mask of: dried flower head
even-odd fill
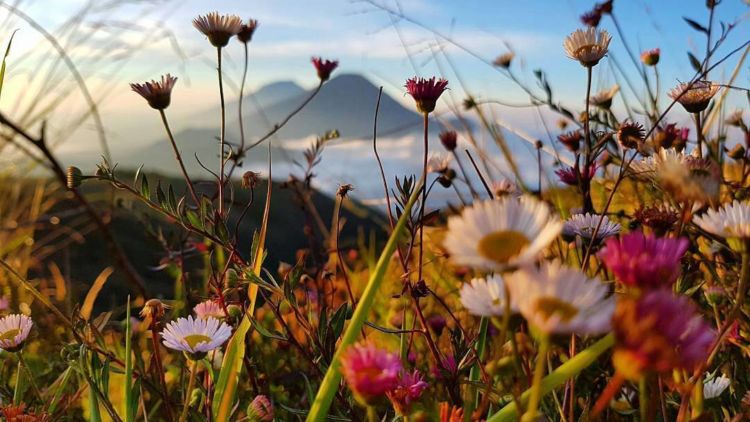
[[[690,299],[684,296],[677,296],[667,289],[660,289],[646,293],[640,297],[624,297],[619,300],[613,319],[616,344],[613,360],[614,366],[621,375],[628,379],[635,380],[640,379],[644,372],[666,373],[675,369],[691,370],[704,361],[715,338],[715,334],[697,311]]]
[[[595,106],[607,110],[611,107],[613,100],[614,96],[619,92],[620,88],[618,84],[614,84],[610,89],[600,92],[590,98],[590,103]]]
[[[497,181],[493,181],[491,186],[493,194],[496,198],[501,198],[507,196],[520,196],[521,192],[519,190],[517,185],[513,182],[507,179],[502,179]]]
[[[680,261],[689,246],[689,241],[685,238],[659,238],[652,235],[644,235],[640,230],[623,236],[619,239],[611,238],[606,241],[604,249],[598,254],[600,259],[622,284],[640,289],[669,288],[681,273]]]
[[[336,60],[321,59],[320,57],[313,57],[311,60],[316,70],[318,76],[322,83],[330,79],[331,74],[338,66],[339,62]]]
[[[270,422],[274,420],[274,407],[268,396],[263,395],[256,396],[248,407],[247,411],[247,415],[249,419],[249,422]]]
[[[260,178],[260,173],[251,171],[247,171],[242,174],[241,180],[241,184],[242,188],[247,189],[254,189],[257,185]]]
[[[354,188],[352,184],[340,184],[337,190],[337,196],[342,197],[342,198],[347,196],[349,192],[353,191],[355,189]]]
[[[636,122],[627,121],[619,125],[617,133],[618,140],[624,149],[630,148],[634,149],[638,148],[644,139],[644,129],[642,125]]]
[[[206,15],[201,15],[193,19],[193,26],[207,37],[214,47],[221,48],[226,46],[231,38],[239,33],[242,29],[242,20],[239,16],[233,15],[222,15],[217,12],[211,12]]]
[[[31,318],[25,315],[19,314],[11,314],[0,319],[0,349],[13,353],[21,350],[33,326],[33,322]]]
[[[511,65],[515,55],[513,52],[506,52],[496,57],[493,61],[493,65],[504,69],[508,69]]]
[[[445,153],[431,153],[428,159],[427,168],[427,173],[435,173],[442,174],[450,169],[450,165],[452,161],[452,155]]]
[[[447,89],[448,81],[442,78],[438,79],[434,77],[428,79],[415,77],[407,80],[405,86],[408,94],[412,96],[416,103],[417,108],[421,113],[426,114],[434,111],[437,101],[443,92]]]
[[[584,30],[579,29],[569,35],[564,41],[564,45],[567,55],[571,58],[579,61],[584,67],[593,67],[606,55],[611,38],[606,30],[599,31],[594,28],[590,27]]]
[[[159,110],[164,110],[170,105],[171,99],[171,92],[177,80],[177,78],[167,74],[161,76],[161,81],[152,80],[141,84],[135,83],[131,83],[130,86],[132,90],[142,96],[152,108]]]
[[[738,143],[739,144],[735,144],[735,146],[731,148],[733,149],[726,150],[728,156],[733,159],[736,160],[743,160],[747,158],[746,150],[744,146],[743,145]]]
[[[725,119],[725,124],[736,127],[745,128],[745,125],[743,119],[743,109],[738,109],[733,112]]]
[[[470,207],[465,207],[460,216],[453,216],[448,219],[448,232],[445,237],[443,244],[454,262],[460,265],[468,265],[478,269],[503,270],[508,267],[536,261],[541,252],[555,239],[560,232],[562,224],[545,203],[527,195],[518,199],[507,196],[496,200],[479,202]]]
[[[642,52],[640,57],[643,64],[647,66],[656,66],[660,59],[660,48],[653,48],[655,49],[646,50]]]
[[[456,131],[449,130],[447,131],[443,131],[439,134],[439,138],[441,143],[446,150],[450,151],[454,151],[457,146],[457,135]]]
[[[232,333],[231,327],[215,318],[211,317],[203,319],[190,316],[186,318],[179,318],[175,321],[170,322],[165,328],[161,334],[165,346],[174,350],[185,352],[188,357],[193,360],[200,360],[210,351],[217,349],[228,340]]]
[[[685,145],[689,134],[689,129],[687,128],[678,129],[674,123],[659,126],[654,132],[652,140],[654,147],[667,148],[671,148],[674,146]]]
[[[710,81],[697,81],[693,83],[681,83],[669,92],[668,96],[681,104],[686,111],[690,113],[698,113],[706,109],[714,95],[718,92],[720,86]]]
[[[577,152],[579,150],[581,141],[583,140],[583,133],[579,130],[575,130],[559,135],[557,139],[561,143],[569,150],[573,152]]]
[[[401,371],[397,386],[386,393],[394,408],[399,415],[409,415],[414,402],[420,398],[423,392],[428,386],[417,369],[412,372]]]
[[[670,230],[679,219],[677,211],[669,207],[663,206],[654,206],[652,207],[642,207],[634,212],[634,218],[642,225],[649,228],[658,236],[663,236]]]
[[[607,0],[601,3],[597,3],[595,6],[595,10],[602,14],[611,14],[613,10],[613,1],[615,0]]]
[[[660,163],[658,175],[659,183],[663,190],[667,192],[677,201],[687,203],[691,202],[708,203],[713,202],[718,196],[721,184],[721,178],[720,169],[714,161],[688,155],[681,157],[674,155],[669,155]]]
[[[66,173],[66,184],[68,189],[74,189],[80,186],[82,182],[83,178],[82,172],[81,172],[80,168],[73,166],[68,166]]]
[[[165,304],[158,299],[149,299],[144,305],[140,313],[140,316],[145,319],[146,318],[150,318],[154,321],[159,321],[164,317],[165,313],[165,309],[169,309],[169,306]]]
[[[246,44],[250,42],[258,26],[258,21],[254,19],[248,19],[247,23],[241,25],[241,29],[237,34],[237,39],[241,42]]]
[[[574,333],[584,335],[602,334],[610,329],[610,322],[615,306],[614,298],[610,296],[608,287],[595,278],[589,278],[583,273],[575,269],[563,266],[558,260],[550,263],[545,262],[539,267],[525,267],[511,274],[506,277],[512,300],[526,320],[537,329],[548,334],[567,334]]]
[[[349,387],[358,399],[364,404],[368,404],[381,397],[398,386],[399,376],[402,370],[402,363],[398,355],[378,348],[373,343],[361,343],[349,347],[341,357],[341,372]]]

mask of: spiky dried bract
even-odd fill
[[[223,15],[216,12],[211,12],[205,15],[201,15],[193,19],[193,26],[207,37],[209,41],[214,47],[221,48],[226,46],[231,38],[239,33],[242,29],[242,20],[239,16],[233,15]]]
[[[609,270],[615,275],[616,279],[624,285],[641,289],[670,288],[681,272],[681,259],[689,246],[689,241],[685,238],[661,238],[651,235],[644,235],[640,230],[623,236],[619,239],[611,238],[606,241],[604,249],[599,253],[599,257]]]
[[[157,81],[153,80],[142,83],[131,83],[130,86],[132,90],[142,96],[152,108],[159,110],[164,110],[171,104],[171,94],[177,79],[169,74],[161,75],[161,80]]]
[[[434,77],[428,79],[415,77],[407,80],[405,85],[408,94],[412,96],[416,103],[417,108],[421,113],[426,114],[434,111],[437,101],[443,92],[447,89],[448,81],[442,78],[438,79]]]
[[[618,140],[623,148],[637,149],[644,139],[644,129],[642,125],[636,122],[627,121],[619,125],[617,133]]]
[[[22,349],[25,342],[33,326],[33,322],[31,318],[22,314],[11,314],[0,319],[0,349],[10,352],[16,352]]]
[[[680,103],[687,112],[694,113],[698,113],[706,109],[713,97],[719,91],[719,85],[709,81],[697,81],[693,83],[682,83],[671,90],[668,94],[670,98]]]
[[[339,63],[337,60],[322,59],[319,57],[313,57],[311,60],[316,70],[318,76],[322,83],[329,79],[331,74],[337,67]]]
[[[571,186],[578,186],[580,177],[582,182],[587,183],[591,181],[595,177],[598,166],[596,165],[589,165],[587,169],[582,171],[573,167],[564,166],[554,172],[562,183]]]
[[[402,370],[402,363],[398,355],[379,348],[371,343],[361,343],[352,346],[344,352],[341,358],[341,372],[349,387],[360,401],[366,404],[384,396],[388,391],[392,390],[398,386],[399,376]]]
[[[593,67],[606,55],[611,38],[607,31],[604,30],[600,31],[592,27],[585,29],[579,29],[569,35],[564,42],[564,47],[567,55],[572,59],[577,60],[585,67]]]
[[[596,335],[610,330],[610,321],[615,308],[615,300],[609,293],[609,288],[596,278],[590,278],[578,270],[564,266],[558,261],[542,263],[540,267],[525,267],[507,276],[506,278],[512,301],[516,303],[521,314],[535,328],[547,334],[565,334]]]
[[[496,200],[482,201],[464,209],[460,215],[448,218],[448,230],[443,243],[451,258],[457,264],[470,266],[478,269],[501,270],[514,266],[536,261],[544,249],[558,236],[563,224],[552,212],[546,204],[530,196],[518,198],[507,196]]]
[[[613,360],[616,370],[625,378],[635,380],[640,379],[645,372],[667,373],[675,369],[682,369],[690,371],[706,359],[716,335],[703,318],[688,297],[674,295],[669,289],[659,289],[645,293],[639,297],[623,297],[618,302],[613,321],[616,344]]]

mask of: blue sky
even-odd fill
[[[123,138],[136,126],[140,132],[136,142],[152,141],[161,129],[158,125],[144,127],[142,119],[153,119],[152,113],[128,88],[127,83],[171,72],[180,78],[171,110],[178,130],[184,123],[179,118],[216,105],[214,51],[190,23],[193,16],[213,10],[258,19],[261,23],[251,47],[250,87],[258,87],[275,80],[290,79],[310,88],[317,82],[309,60],[313,54],[341,60],[340,72],[360,72],[404,102],[402,82],[416,73],[426,76],[440,73],[430,53],[439,46],[444,47],[470,91],[477,97],[524,101],[524,94],[487,65],[415,24],[395,19],[367,2],[342,0],[241,0],[181,1],[155,0],[152,7],[147,2],[93,14],[88,20],[110,24],[135,23],[144,28],[159,24],[164,33],[144,46],[130,61],[118,66],[117,72],[86,64],[87,48],[80,48],[71,53],[93,90],[116,77],[118,84],[100,107],[114,139]],[[485,0],[375,0],[388,7],[397,9],[490,60],[510,47],[519,55],[513,66],[521,78],[533,85],[532,69],[545,69],[558,98],[571,107],[580,109],[586,74],[580,65],[565,56],[562,46],[565,35],[582,26],[577,17],[593,6],[593,1],[567,0]],[[682,21],[682,15],[706,23],[707,11],[702,0],[616,0],[614,10],[635,52],[659,46],[662,50],[660,68],[663,91],[693,75],[686,53],[689,49],[702,59],[706,40]],[[56,28],[85,2],[81,0],[58,0],[52,1],[22,1],[20,8],[47,27]],[[722,0],[715,19],[727,22],[740,20],[722,53],[750,38],[748,6],[743,0]],[[3,101],[25,92],[21,74],[35,69],[13,67],[13,59],[41,41],[32,30],[20,23],[9,68],[9,83]],[[239,79],[241,45],[234,43],[226,50],[227,61],[226,76],[230,83]],[[632,71],[612,22],[605,17],[600,26],[613,33],[612,55]],[[608,87],[614,81],[606,58],[596,70],[595,89]],[[507,111],[527,131],[539,131],[534,119],[518,111]],[[737,61],[731,60],[711,76],[717,79],[725,78]],[[138,30],[128,30],[122,37],[122,43],[133,43],[141,38]],[[448,74],[452,88],[451,94],[460,99],[464,95],[453,74]],[[750,86],[747,62],[736,84]],[[74,96],[66,106],[82,107],[82,101]],[[742,104],[742,95],[734,92],[731,103]],[[87,147],[91,143],[80,141],[73,146]],[[175,40],[180,47],[179,54],[174,48]],[[407,55],[401,38],[412,57]]]

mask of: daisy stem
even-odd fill
[[[639,381],[639,402],[640,420],[643,422],[647,421],[649,412],[648,410],[649,406],[648,391],[648,380],[646,375],[643,375]]]
[[[21,391],[20,393],[21,385],[21,381],[22,365],[20,359],[19,359],[17,371],[16,381],[14,389],[13,402],[14,405],[18,405],[20,403],[21,397]]]
[[[186,392],[185,390],[185,395],[183,408],[180,417],[179,422],[185,422],[187,419],[188,412],[190,405],[190,400],[192,396],[192,391],[194,387],[196,374],[198,369],[198,360],[193,360],[190,366],[190,375]]]
[[[470,374],[470,381],[475,381],[479,380],[480,372],[480,366],[485,356],[489,318],[485,316],[481,318],[477,344],[476,346],[477,360],[475,364],[471,369]],[[470,415],[475,408],[479,405],[480,397],[480,392],[474,386],[468,389],[470,393],[469,395],[468,406],[465,406],[466,413]]]
[[[583,212],[593,212],[593,205],[591,200],[590,189],[589,167],[591,164],[591,157],[592,153],[591,148],[591,141],[589,120],[591,87],[592,81],[592,67],[588,66],[587,69],[587,78],[586,101],[585,110],[584,129],[585,145],[584,143],[585,153],[585,161],[583,171],[583,175],[579,175],[582,197],[583,195]]]
[[[700,113],[694,113],[695,121],[696,125],[697,145],[698,157],[703,159],[703,150],[702,152],[703,147],[704,139],[702,131],[702,125]]]
[[[221,47],[217,47],[217,68],[219,85],[220,103],[220,148],[219,155],[220,161],[218,195],[219,216],[223,216],[224,204],[224,171],[225,161],[224,157],[225,137],[225,105],[222,74],[222,51]]]
[[[527,411],[523,416],[521,420],[523,422],[532,422],[538,420],[538,408],[542,395],[542,384],[546,363],[546,357],[549,346],[549,337],[546,333],[540,335],[532,386]]]
[[[171,130],[164,110],[160,109],[160,115],[167,134],[174,151],[176,160],[179,165],[188,188],[191,195],[197,208],[201,206],[193,184],[189,175],[185,167],[174,137]]]
[[[20,372],[22,368],[28,377],[30,386],[39,400],[43,402],[42,396],[34,380],[34,377],[29,367],[25,361],[21,352],[17,354],[19,361],[19,379],[20,377]],[[16,398],[15,390],[14,393],[14,402]],[[18,381],[17,379],[16,388],[18,387]]]
[[[379,420],[376,408],[373,406],[367,406],[367,417],[369,422],[378,422]]]

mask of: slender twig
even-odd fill
[[[186,169],[172,132],[168,123],[168,121],[164,110],[160,108],[159,112],[166,131],[174,152],[176,160],[178,163],[185,179],[188,189],[197,207],[200,207],[200,202],[198,196],[195,191],[193,183]]]

